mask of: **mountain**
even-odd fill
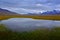
[[[40,15],[60,15],[60,11],[58,10],[55,10],[51,11],[44,12]]]
[[[58,10],[51,10],[53,11],[48,11],[41,13],[42,12],[36,13],[29,13],[25,15],[60,15],[60,11]]]
[[[29,13],[26,15],[38,15],[35,13]]]
[[[28,13],[25,15],[40,15],[42,13],[40,12],[38,13]]]
[[[9,10],[4,9],[0,8],[0,16],[5,15],[19,15],[17,13],[9,11]]]

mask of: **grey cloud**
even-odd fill
[[[19,8],[21,8],[28,9],[26,10],[30,9],[31,11],[29,12],[33,12],[33,10],[41,10],[39,11],[43,10],[41,11],[45,10],[48,11],[46,10],[51,10],[58,9],[59,8],[60,10],[60,5],[59,7],[60,3],[60,0],[0,0],[0,6],[1,8],[5,8],[9,10],[18,12],[22,13],[26,13],[30,11],[26,11]],[[14,8],[16,9],[12,9],[12,10],[8,8]],[[40,5],[36,6],[38,5],[36,4],[42,4]],[[16,10],[17,7],[18,10]]]

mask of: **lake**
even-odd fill
[[[41,20],[29,18],[13,18],[6,20],[2,20],[1,23],[7,26],[5,27],[8,28],[13,31],[29,31],[32,30],[30,31],[43,28],[48,28],[59,27],[60,25],[60,21],[47,20]]]

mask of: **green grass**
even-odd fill
[[[60,40],[60,27],[56,27],[51,29],[52,30],[46,29],[36,30],[28,32],[13,32],[9,30],[8,31],[5,27],[5,25],[0,25],[0,40]],[[5,30],[5,31],[4,32],[4,30]]]
[[[4,26],[6,25],[0,24],[0,32],[3,31],[7,31],[8,29]]]

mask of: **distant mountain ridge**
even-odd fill
[[[40,15],[60,15],[60,11],[58,10],[55,10],[51,11],[44,12]]]
[[[3,15],[19,15],[17,13],[9,11],[9,10],[4,9],[0,8],[0,16]]]
[[[51,10],[53,11],[48,11],[41,13],[42,12],[36,13],[28,13],[28,15],[60,15],[60,11],[58,10]]]

